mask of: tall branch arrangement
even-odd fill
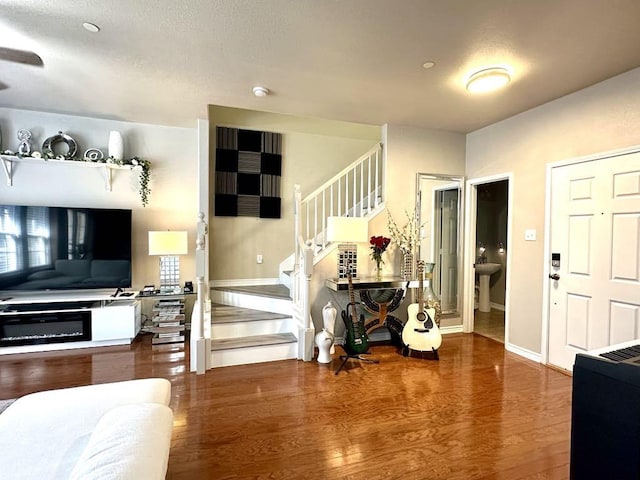
[[[405,208],[405,215],[407,220],[403,227],[400,229],[393,219],[388,209],[387,208],[388,222],[388,229],[392,242],[404,253],[414,253],[420,238],[420,230],[424,224],[419,224],[417,208],[415,209],[411,215]]]

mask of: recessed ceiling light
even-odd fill
[[[92,23],[86,22],[85,21],[82,25],[84,29],[90,32],[95,33],[99,32],[100,31],[100,27]]]
[[[267,96],[270,92],[269,91],[266,87],[260,86],[256,86],[254,87],[253,88],[253,92],[255,96],[259,97],[263,97]]]
[[[511,79],[510,73],[506,68],[500,67],[492,67],[490,68],[482,69],[470,75],[466,85],[467,90],[472,93],[484,93],[496,90],[503,87],[509,83]]]
[[[425,69],[429,69],[432,68],[437,64],[433,61],[427,61],[421,66]]]

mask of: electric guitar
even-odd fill
[[[348,275],[349,297],[350,301],[347,305],[345,310],[341,311],[341,315],[346,327],[346,339],[343,347],[348,355],[359,355],[367,352],[369,347],[368,342],[368,337],[365,328],[364,315],[362,314],[358,317],[352,281],[351,270],[348,266]]]
[[[406,347],[412,350],[421,351],[436,351],[440,346],[442,342],[442,337],[435,320],[435,308],[425,308],[423,297],[423,288],[424,262],[420,261],[418,264],[418,275],[419,279],[418,296],[418,303],[409,304],[407,312],[408,314],[408,319],[402,331],[402,340]]]

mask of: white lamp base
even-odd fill
[[[357,244],[349,243],[343,243],[338,245],[337,268],[337,279],[348,279],[348,273],[350,270],[352,278],[357,278]]]

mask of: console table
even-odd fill
[[[384,327],[388,328],[394,340],[401,341],[404,323],[395,316],[390,314],[399,308],[408,287],[417,287],[417,282],[404,281],[399,277],[384,277],[380,278],[366,277],[352,279],[353,290],[358,292],[361,301],[366,311],[373,316],[364,322],[367,334],[378,328]],[[349,280],[332,278],[325,281],[325,287],[337,292],[349,290]]]

